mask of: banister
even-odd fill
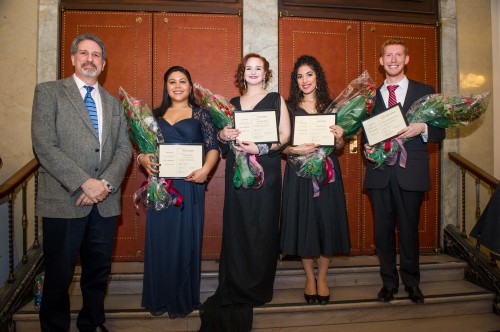
[[[447,155],[449,155],[450,160],[454,161],[458,166],[464,169],[474,176],[487,184],[493,189],[500,183],[500,181],[493,176],[476,165],[467,159],[461,156],[455,152],[451,152]]]
[[[38,169],[39,165],[39,161],[35,158],[30,161],[17,172],[2,184],[0,186],[0,200],[12,193],[24,182]]]

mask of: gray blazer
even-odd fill
[[[99,85],[99,91],[103,110],[102,129],[102,150],[81,95],[72,76],[65,79],[37,84],[35,91],[32,114],[32,140],[34,152],[41,165],[40,172],[39,189],[37,199],[37,215],[42,217],[59,218],[80,218],[89,214],[92,206],[76,206],[76,201],[80,194],[77,189],[90,177],[106,179],[115,189],[105,200],[97,205],[100,213],[104,218],[121,214],[121,193],[120,186],[131,159],[132,149],[127,132],[127,124],[122,104]]]

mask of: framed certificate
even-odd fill
[[[380,142],[387,140],[396,136],[398,132],[408,126],[408,123],[405,117],[400,103],[399,103],[394,106],[381,113],[362,122],[363,128],[369,145],[372,146]]]
[[[296,146],[305,143],[312,143],[319,144],[322,146],[335,146],[335,137],[330,130],[329,126],[336,124],[336,114],[330,114],[298,115],[294,117],[294,124],[292,141],[292,145]]]
[[[236,129],[241,130],[237,140],[244,141],[250,141],[256,143],[278,143],[279,141],[277,117],[275,110],[253,110],[249,111],[234,111],[234,121]]]
[[[169,143],[160,143],[158,146],[158,151],[160,167],[159,168],[159,177],[174,179],[186,178],[192,171],[199,169],[203,166],[203,161],[204,157],[203,150],[203,144],[192,144],[188,143],[184,144],[180,143],[179,144]]]

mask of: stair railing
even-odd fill
[[[38,172],[39,164],[37,160],[33,159],[0,186],[0,201],[4,201],[7,197],[8,211],[8,276],[6,281],[0,288],[0,331],[6,331],[11,330],[12,326],[11,318],[13,314],[20,306],[24,305],[29,297],[32,297],[34,277],[40,272],[43,259],[41,244],[41,238],[39,235],[39,219],[36,215],[36,203],[33,203],[33,213],[30,217],[28,214],[28,188],[33,188],[33,192],[30,198],[33,197],[33,202],[36,202],[38,186]],[[19,224],[22,228],[22,254],[17,265],[14,267],[14,250],[16,242],[15,231]],[[15,214],[15,204],[21,202],[21,216]],[[33,231],[33,236],[28,236],[28,231]],[[28,238],[32,239],[32,242],[28,243]],[[5,220],[0,220],[0,222],[5,222]],[[33,227],[28,227],[31,223]]]
[[[475,180],[475,188],[476,192],[475,199],[475,213],[476,221],[478,220],[481,214],[480,199],[480,189],[482,184],[489,186],[490,192],[490,196],[494,191],[500,182],[500,181],[490,174],[457,153],[455,152],[449,152],[449,159],[457,164],[461,171],[461,194],[462,198],[461,203],[462,212],[461,229],[461,233],[464,238],[467,238],[466,223],[466,173],[470,174]],[[490,254],[491,263],[496,265],[496,257]],[[480,243],[478,240],[476,245],[479,250],[480,248]]]
[[[496,262],[498,258],[490,249],[489,260],[480,247],[480,242],[476,240],[476,245],[468,238],[466,228],[466,174],[470,174],[475,179],[476,195],[475,199],[476,203],[475,211],[476,223],[481,214],[480,201],[480,189],[482,184],[488,186],[492,195],[500,181],[465,158],[454,152],[450,152],[448,157],[459,166],[461,172],[462,210],[461,231],[455,225],[451,224],[447,225],[443,233],[444,251],[450,255],[462,259],[468,263],[464,273],[465,279],[474,283],[495,293],[495,297],[492,302],[493,312],[500,316],[500,270]],[[483,247],[489,248],[483,244]]]

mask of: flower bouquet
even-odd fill
[[[229,143],[231,149],[235,155],[235,168],[233,178],[233,184],[235,188],[258,188],[263,184],[264,178],[264,171],[257,159],[256,155],[245,153],[234,148],[234,141]],[[197,103],[203,108],[209,111],[215,126],[218,130],[222,130],[226,126],[234,126],[233,113],[235,109],[224,97],[214,94],[209,90],[202,87],[200,83],[194,83],[194,93]]]
[[[362,125],[362,121],[367,117],[373,108],[376,89],[369,74],[366,70],[358,77],[349,83],[348,85],[328,107],[323,113],[337,113],[337,124],[344,129],[343,137],[349,139],[356,136],[360,130]],[[319,195],[320,184],[325,184],[335,181],[335,174],[333,168],[333,163],[329,157],[334,147],[320,147],[314,152],[304,155],[288,155],[288,162],[297,175],[303,177],[312,179],[313,183],[313,192],[315,198]]]
[[[466,126],[478,119],[486,110],[489,102],[489,91],[482,94],[469,96],[457,95],[430,94],[422,97],[412,104],[406,115],[409,124],[414,123],[426,123],[435,127],[442,128],[448,128]],[[385,164],[390,165],[394,165],[399,151],[402,154],[400,166],[405,168],[406,152],[404,148],[403,143],[416,137],[406,139],[394,139],[390,141],[390,146],[385,147],[385,142],[381,142],[375,146],[375,151],[369,157],[374,160],[378,167]]]
[[[145,104],[131,96],[120,86],[119,91],[120,99],[124,107],[124,112],[127,119],[129,136],[143,154],[152,153],[157,154],[157,144],[164,141],[163,137],[156,121],[149,107]],[[181,195],[171,186],[172,180],[159,179],[155,176],[149,176],[147,182],[133,194],[133,200],[137,209],[138,207],[137,203],[139,197],[147,208],[158,210],[164,209],[173,205],[180,206],[182,199]]]

